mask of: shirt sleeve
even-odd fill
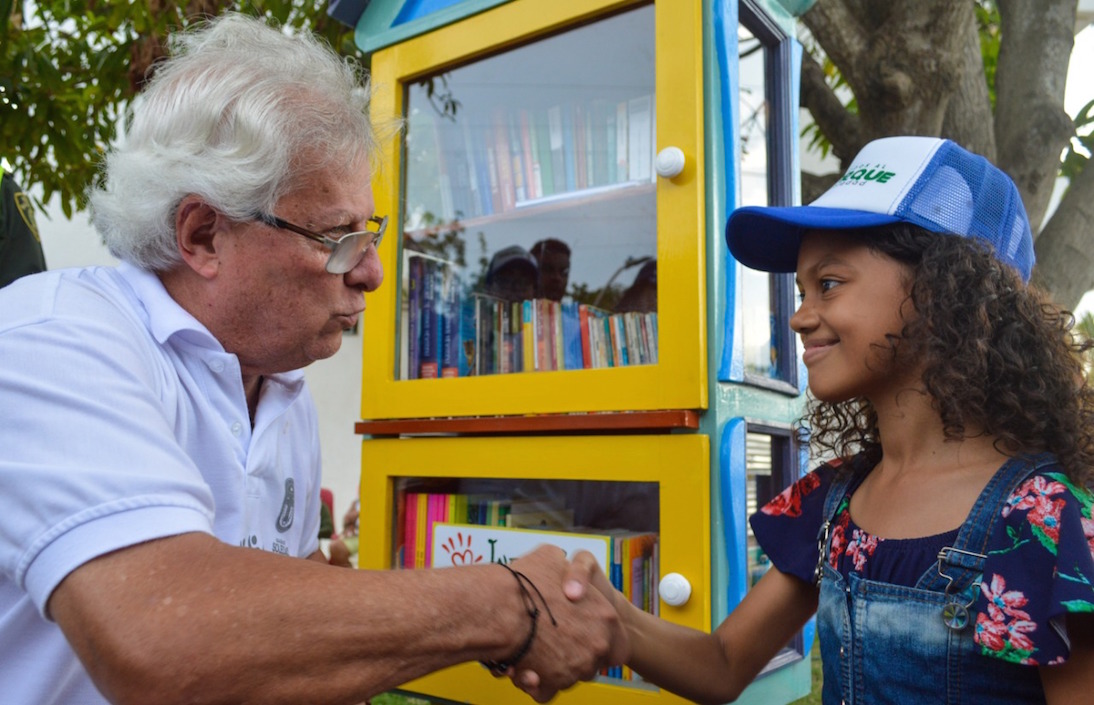
[[[94,557],[147,540],[194,531],[212,533],[214,500],[198,469],[178,444],[157,393],[156,369],[123,332],[129,323],[123,316],[104,317],[96,323],[89,309],[110,307],[102,297],[89,294],[83,303],[88,316],[46,320],[34,312],[40,307],[50,308],[51,288],[19,281],[3,290],[23,299],[23,324],[0,329],[0,388],[3,392],[0,432],[0,487],[4,488],[5,509],[0,516],[0,582],[6,579],[28,593],[43,614],[51,592],[68,573]]]
[[[1094,613],[1094,521],[1092,517],[1093,496],[1089,491],[1070,482],[1063,472],[1046,471],[1030,477],[1015,492],[1003,507],[1001,520],[994,527],[977,605],[976,640],[984,654],[1027,665],[1050,665],[1066,662],[1069,650],[1065,624],[1068,613]]]
[[[825,498],[834,476],[835,468],[834,464],[825,464],[804,476],[765,505],[749,519],[757,541],[775,567],[782,572],[799,578],[807,582],[813,582],[818,556],[817,536],[824,519],[823,515]]]

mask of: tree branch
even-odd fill
[[[1088,161],[1084,169],[1073,179],[1053,216],[1046,224],[1035,245],[1037,261],[1033,274],[1033,282],[1051,293],[1056,302],[1065,308],[1073,310],[1087,291],[1094,288],[1094,248],[1091,244],[1091,235],[1094,231],[1094,161]]]
[[[965,22],[964,37],[961,41],[962,50],[958,60],[960,65],[958,86],[950,97],[944,117],[941,134],[970,150],[987,158],[991,162],[996,162],[996,144],[993,126],[993,117],[977,21]]]
[[[821,132],[830,141],[834,153],[843,163],[853,157],[864,144],[861,126],[858,116],[846,109],[836,94],[827,83],[823,69],[808,52],[803,52],[801,70],[801,103],[809,112]]]
[[[812,5],[814,6],[799,18],[820,44],[828,57],[835,65],[839,66],[844,78],[852,88],[857,84],[854,74],[868,43],[868,31],[860,20],[861,10],[856,10],[850,6],[849,0],[825,0]]]
[[[998,148],[998,165],[1012,177],[1019,189],[1035,232],[1047,209],[1058,171],[1060,155],[1074,131],[1074,124],[1063,109],[1064,92],[1073,39],[1076,10],[1076,0],[1041,0],[1031,3],[1020,0],[998,0],[1002,31],[996,75],[995,131]]]

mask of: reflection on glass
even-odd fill
[[[772,467],[772,440],[770,435],[748,432],[746,436],[746,516],[750,516],[772,499],[783,488],[774,486]],[[770,561],[759,546],[754,536],[750,525],[746,524],[748,587],[754,585],[770,567]]]
[[[445,567],[510,561],[544,543],[555,544],[572,555],[578,550],[589,550],[606,571],[611,582],[636,605],[655,615],[659,613],[658,587],[659,491],[656,482],[558,481],[521,479],[451,478],[396,478],[392,533],[394,538],[392,566],[404,568]],[[633,674],[619,667],[602,675],[632,681]]]
[[[741,205],[769,205],[769,167],[767,130],[769,117],[767,108],[764,64],[764,45],[744,26],[739,24],[738,33],[741,87],[739,92],[740,122]],[[773,295],[771,275],[742,267],[742,291],[744,366],[746,374],[775,379],[779,377],[778,352],[776,332],[776,303]]]
[[[654,12],[651,4],[424,79],[408,87],[402,253],[401,379],[574,369],[657,363],[656,194],[652,167],[656,132],[654,102]]]
[[[792,463],[792,444],[789,436],[749,431],[746,435],[746,515],[750,516],[773,499],[795,478],[796,470]],[[749,589],[758,582],[771,567],[770,560],[757,543],[750,525],[746,521],[747,585]],[[765,666],[765,672],[802,658],[801,637],[800,633]]]
[[[743,310],[743,343],[744,367],[746,374],[772,378],[778,378],[778,348],[776,344],[776,321],[772,290],[771,275],[742,267],[741,271]]]
[[[740,86],[738,95],[740,123],[739,130],[741,188],[740,205],[769,206],[768,177],[769,166],[768,151],[768,131],[769,115],[766,94],[764,55],[764,45],[743,25],[738,25],[739,66]]]

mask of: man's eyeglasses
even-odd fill
[[[387,217],[373,216],[367,221],[368,227],[375,226],[375,229],[368,229],[348,233],[336,238],[317,233],[291,223],[271,214],[257,213],[253,219],[269,226],[290,231],[321,243],[332,251],[325,266],[328,272],[334,274],[343,274],[353,269],[361,260],[369,246],[378,247],[382,240],[388,221]]]

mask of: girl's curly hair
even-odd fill
[[[1072,332],[1074,317],[1056,306],[1038,288],[1024,285],[1015,271],[994,257],[988,244],[974,238],[943,236],[909,224],[902,223],[850,232],[868,248],[910,266],[913,275],[910,298],[918,315],[906,324],[892,345],[895,364],[914,359],[924,365],[923,384],[941,418],[947,438],[962,439],[968,431],[981,431],[997,439],[997,448],[1010,455],[1046,451],[1054,453],[1074,483],[1094,488],[1094,393],[1083,372],[1080,353],[1091,341],[1080,342]],[[860,451],[874,463],[882,456],[876,412],[865,397],[830,404],[811,397],[804,418],[811,444],[844,458]]]

